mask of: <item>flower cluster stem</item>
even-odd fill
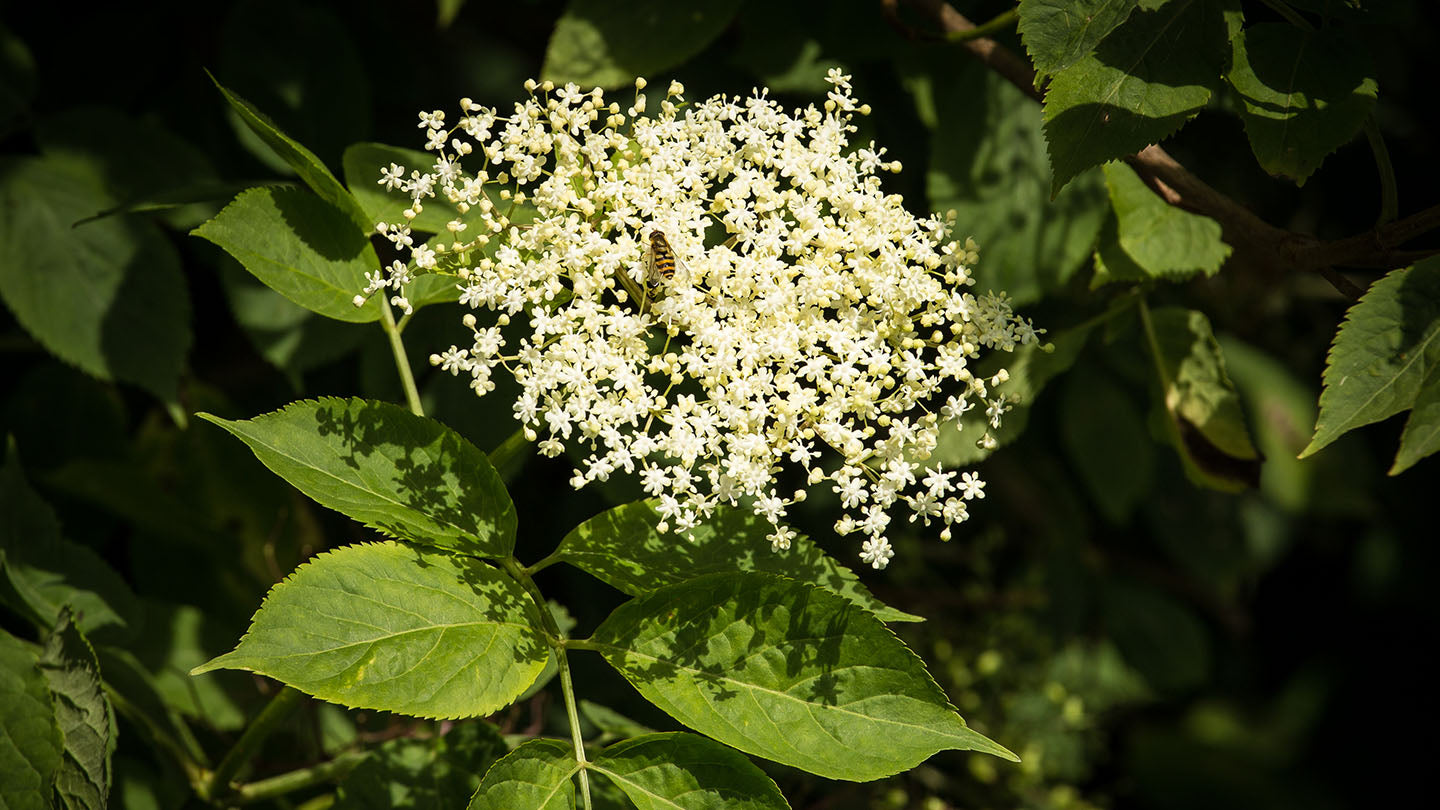
[[[586,756],[571,672],[568,664],[567,651],[568,638],[555,621],[543,596],[528,573],[513,556],[498,560],[501,568],[524,588],[535,604],[545,631],[551,638],[569,724],[578,770],[583,807],[587,810],[593,810],[588,781],[588,760]]]
[[[395,320],[389,302],[382,298],[381,303],[382,318],[381,323],[389,341],[409,408],[416,416],[424,416],[423,408],[402,338],[404,320],[398,325]]]

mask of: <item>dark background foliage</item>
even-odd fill
[[[1150,289],[1151,306],[1181,304],[1209,315],[1264,459],[1258,485],[1230,495],[1191,484],[1173,450],[1156,439],[1151,362],[1127,317],[1098,328],[1074,366],[1038,393],[1018,439],[980,464],[989,486],[970,523],[947,545],[918,528],[899,538],[895,564],[864,579],[884,601],[930,620],[902,630],[971,724],[1022,755],[1023,765],[946,752],[910,773],[857,789],[777,768],[772,771],[795,807],[1346,807],[1426,794],[1430,753],[1422,740],[1437,711],[1424,654],[1436,644],[1434,459],[1387,478],[1400,430],[1398,418],[1351,434],[1303,462],[1328,347],[1350,301],[1317,274],[1289,272],[1237,255],[1216,276]],[[363,529],[298,497],[220,430],[182,416],[199,410],[247,418],[305,395],[403,399],[380,330],[325,321],[278,299],[214,246],[186,235],[244,185],[286,177],[286,170],[237,123],[204,71],[252,102],[339,173],[344,148],[362,140],[418,149],[417,110],[452,109],[461,96],[504,108],[541,69],[564,4],[551,2],[468,3],[442,25],[432,2],[265,2],[207,4],[4,4],[0,17],[0,177],[15,179],[19,155],[62,159],[93,191],[79,216],[161,200],[189,203],[122,215],[159,244],[137,260],[148,285],[135,310],[105,325],[104,345],[118,352],[145,330],[171,327],[172,360],[146,356],[124,385],[96,380],[6,308],[0,318],[6,383],[0,418],[31,483],[55,508],[68,538],[101,555],[139,597],[145,617],[118,634],[213,757],[220,755],[274,687],[234,672],[189,679],[187,669],[231,647],[268,587],[314,552],[368,537]],[[842,65],[873,110],[858,138],[876,140],[906,167],[889,185],[917,211],[955,207],[996,236],[980,240],[982,282],[1011,290],[1038,324],[1056,331],[1082,323],[1131,293],[1114,285],[1090,291],[1091,254],[1106,195],[1097,174],[1052,201],[1037,106],[952,43],[911,35],[939,30],[922,10],[901,4],[895,21],[878,0],[793,3],[734,2],[735,15],[700,52],[636,65],[658,88],[678,77],[692,99],[768,85],[786,105],[816,101],[827,66]],[[1326,238],[1349,236],[1374,225],[1380,189],[1363,137],[1337,150],[1303,186],[1267,176],[1251,154],[1233,95],[1221,94],[1166,146],[1187,168],[1273,225]],[[1432,2],[1332,3],[1345,45],[1373,58],[1380,91],[1375,113],[1397,171],[1401,214],[1434,204],[1440,179],[1434,77],[1440,73]],[[429,413],[489,451],[514,431],[503,391],[478,401],[456,379],[432,373],[424,356],[460,339],[457,312],[425,309],[406,333]],[[538,560],[577,522],[635,493],[624,487],[571,493],[565,464],[532,457],[508,478],[521,521],[519,557]],[[251,777],[283,772],[361,745],[419,734],[424,724],[312,704],[261,755]],[[122,716],[113,801],[129,807],[179,807],[191,801],[185,776]],[[580,574],[550,571],[542,583],[588,632],[621,598]],[[617,675],[578,656],[581,694],[661,729],[674,723],[639,703]],[[544,692],[492,720],[509,734],[558,733],[563,712]],[[844,561],[856,551],[826,531],[829,502],[817,497],[800,517],[806,530]],[[971,20],[986,20],[1013,5],[999,0],[955,0]],[[619,11],[590,20],[611,41],[632,35]],[[1247,23],[1280,19],[1266,3],[1244,2]],[[29,273],[24,251],[1,245],[9,273]],[[645,4],[646,13],[680,15],[685,4]],[[31,633],[17,613],[0,613],[4,628]],[[1013,25],[996,36],[1023,54]],[[1363,289],[1380,273],[1349,275]]]

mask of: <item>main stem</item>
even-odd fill
[[[305,694],[287,685],[277,693],[245,730],[231,749],[216,767],[203,787],[203,799],[214,801],[227,795],[231,790],[230,784],[236,773],[248,762],[268,736],[286,720],[291,712],[305,700]]]
[[[500,566],[527,591],[539,612],[542,624],[552,641],[577,763],[584,810],[593,810],[588,781],[588,761],[586,757],[571,673],[568,663],[567,652],[568,638],[555,621],[542,595],[527,572],[513,556],[499,559]]]
[[[404,317],[399,325],[395,320],[389,302],[382,297],[381,303],[382,325],[390,344],[409,408],[416,416],[424,416],[423,408],[402,339]]]

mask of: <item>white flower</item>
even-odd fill
[[[860,559],[882,569],[895,554],[887,536],[894,505],[906,504],[913,520],[943,522],[942,537],[968,516],[964,500],[983,497],[983,484],[975,475],[919,466],[936,450],[940,429],[977,404],[995,427],[1008,405],[993,391],[1007,375],[981,381],[970,371],[986,349],[1007,349],[1036,340],[1035,327],[1014,315],[1005,294],[973,295],[968,267],[979,260],[973,241],[956,239],[946,218],[916,218],[882,189],[876,173],[899,170],[875,144],[851,144],[857,105],[848,76],[832,69],[825,104],[787,112],[760,92],[749,98],[716,97],[688,104],[677,82],[649,113],[637,80],[635,102],[624,114],[597,91],[527,81],[531,96],[504,115],[464,99],[458,125],[448,129],[439,111],[419,117],[435,162],[429,172],[383,169],[380,184],[410,194],[409,221],[426,205],[445,204],[456,209],[446,232],[417,247],[409,224],[376,227],[409,261],[396,261],[385,280],[367,278],[367,296],[388,284],[400,303],[415,274],[450,275],[463,307],[494,312],[488,324],[467,313],[472,345],[434,356],[453,375],[468,371],[477,394],[491,391],[496,367],[510,371],[520,387],[513,413],[543,454],[555,456],[568,446],[580,463],[571,483],[578,487],[618,474],[635,475],[658,504],[662,529],[684,533],[723,504],[746,503],[773,525],[771,547],[786,549],[795,535],[783,522],[805,490],[788,499],[776,493],[778,476],[832,489],[841,497],[836,532],[865,534]],[[647,276],[651,235],[659,233],[676,255],[673,277]],[[507,344],[499,328],[513,319],[530,333]]]

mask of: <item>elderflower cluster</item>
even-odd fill
[[[474,341],[430,358],[483,395],[501,366],[521,385],[513,412],[543,454],[555,456],[569,446],[582,457],[572,482],[578,488],[623,470],[658,499],[662,530],[687,531],[723,504],[747,503],[774,526],[768,540],[780,550],[796,535],[784,522],[788,508],[816,486],[832,487],[844,508],[835,531],[863,534],[862,561],[882,569],[894,554],[887,532],[894,512],[949,527],[968,518],[967,501],[984,496],[980,478],[927,464],[942,428],[955,430],[960,413],[981,404],[995,428],[1007,406],[994,389],[1007,375],[978,379],[970,369],[983,348],[1008,350],[1036,339],[1034,326],[1014,315],[1004,295],[973,295],[967,267],[977,260],[975,244],[951,237],[952,221],[912,216],[897,195],[883,194],[877,172],[900,170],[872,144],[851,149],[852,118],[869,112],[852,97],[849,77],[832,70],[826,103],[788,112],[759,92],[748,98],[716,97],[691,105],[676,82],[652,109],[638,79],[635,101],[625,110],[596,91],[526,82],[530,97],[504,116],[465,99],[454,126],[440,110],[419,116],[436,162],[424,173],[392,165],[379,182],[412,197],[405,224],[379,224],[376,229],[410,257],[371,279],[366,295],[384,290],[408,312],[407,286],[428,273],[450,278],[464,306],[496,312],[486,325],[465,314]],[[408,223],[434,199],[456,210],[447,232],[417,246]],[[672,278],[656,272],[649,236],[658,230],[678,258]]]

